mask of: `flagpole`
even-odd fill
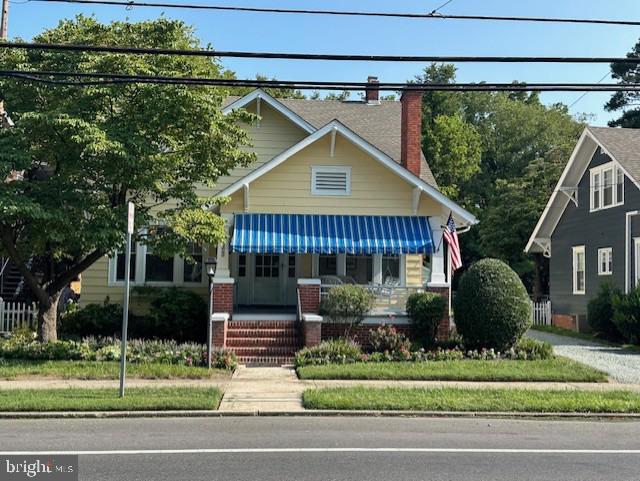
[[[450,329],[455,326],[452,313],[452,270],[451,253],[451,249],[447,248],[447,277],[449,285],[448,294],[448,309],[449,315]]]

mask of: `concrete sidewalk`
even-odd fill
[[[248,367],[241,365],[236,370],[231,380],[226,386],[224,394],[219,410],[223,412],[252,412],[303,411],[301,396],[306,387],[297,377],[294,369],[287,367]]]

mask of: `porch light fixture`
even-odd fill
[[[211,366],[212,342],[212,306],[213,284],[213,280],[216,271],[217,261],[215,258],[208,258],[204,263],[205,271],[208,277],[208,304],[207,335],[207,366],[210,370]]]

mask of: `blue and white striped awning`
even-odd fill
[[[329,215],[273,214],[235,214],[235,226],[231,244],[232,251],[242,253],[301,253],[334,254],[340,253],[355,254],[384,254],[388,255],[430,253],[435,249],[428,217],[408,216],[375,216]]]

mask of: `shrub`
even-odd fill
[[[207,304],[197,293],[186,289],[170,288],[160,290],[151,303],[145,337],[150,337],[162,339],[172,339],[178,342],[205,342],[207,329],[206,321],[207,317]]]
[[[317,346],[304,348],[296,353],[295,360],[295,364],[299,367],[307,365],[334,364],[344,364],[359,361],[362,354],[360,346],[352,340],[346,339],[335,339],[333,340],[324,341]]]
[[[442,321],[447,305],[447,300],[442,295],[428,292],[410,294],[406,304],[406,311],[417,329],[418,335],[425,345],[429,346],[434,344],[438,325]]]
[[[516,359],[531,360],[542,360],[551,359],[553,356],[553,348],[550,343],[529,338],[523,336],[510,351],[508,354],[513,354],[509,357]]]
[[[349,284],[335,286],[330,290],[327,296],[323,301],[321,307],[321,312],[329,317],[331,321],[338,323],[344,323],[348,325],[347,336],[350,334],[351,328],[360,324],[368,312],[372,309],[374,301],[374,297],[372,293],[361,286]]]
[[[613,321],[614,310],[613,307],[613,298],[622,294],[608,283],[603,283],[600,287],[598,295],[589,301],[587,309],[588,321],[591,328],[595,333],[606,339],[615,340],[620,338],[620,333]]]
[[[613,297],[613,321],[618,330],[626,341],[631,343],[636,344],[640,341],[640,286],[627,293],[619,295]]]
[[[402,333],[398,333],[394,326],[381,326],[374,330],[369,331],[371,347],[374,352],[387,352],[391,353],[410,352],[411,343],[407,337]]]
[[[62,315],[61,320],[58,326],[58,333],[60,337],[69,338],[80,338],[88,336],[118,336],[121,334],[122,322],[122,307],[117,304],[90,304],[83,308],[73,310]]]
[[[532,324],[531,304],[524,286],[515,272],[505,263],[496,259],[484,259],[472,265],[462,278],[455,298],[454,309],[456,326],[467,347],[472,349],[481,348],[491,348],[499,350],[510,349]]]

